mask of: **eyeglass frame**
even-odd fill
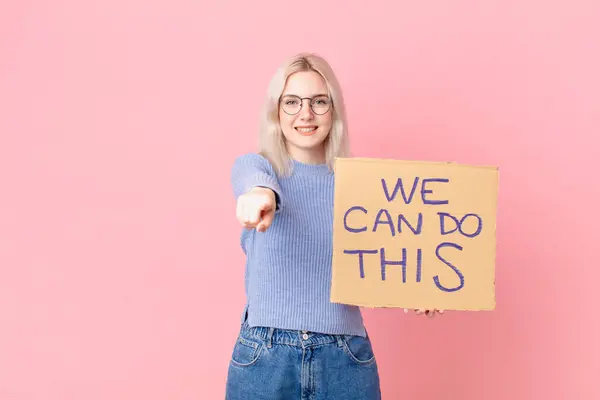
[[[333,107],[333,101],[329,95],[319,95],[311,97],[301,97],[297,95],[286,95],[284,96],[280,96],[279,101],[278,100],[279,105],[287,115],[298,115],[304,106],[303,100],[310,100],[309,106],[312,112],[317,115],[324,115],[328,113]],[[295,113],[291,114],[286,111],[282,105],[281,101],[282,101],[284,97],[292,97],[300,99],[300,109]],[[313,106],[313,100],[319,97],[326,97],[330,101],[330,105],[328,109],[324,113],[320,114],[314,111]]]

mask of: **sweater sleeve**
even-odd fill
[[[261,155],[253,153],[249,153],[238,157],[234,162],[231,173],[231,182],[234,195],[236,199],[241,195],[247,192],[254,187],[265,187],[274,191],[276,198],[276,209],[279,210],[281,206],[281,189],[276,174],[269,161]]]

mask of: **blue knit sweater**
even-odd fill
[[[293,161],[293,173],[287,177],[278,177],[269,162],[260,155],[251,153],[238,157],[234,162],[231,178],[235,199],[257,185],[275,190],[277,197],[277,208],[273,222],[266,232],[242,229],[241,246],[247,257],[245,279],[248,319],[248,325],[326,333],[366,336],[362,316],[359,307],[329,302],[333,251],[332,244],[334,176],[325,164],[311,165]]]

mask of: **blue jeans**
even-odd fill
[[[330,400],[381,400],[378,370],[370,339],[358,336],[334,335],[259,327],[250,328],[244,320],[235,345],[229,366],[226,388],[226,400]]]

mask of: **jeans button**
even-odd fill
[[[308,340],[309,337],[307,333],[304,333],[302,337],[304,340]]]

